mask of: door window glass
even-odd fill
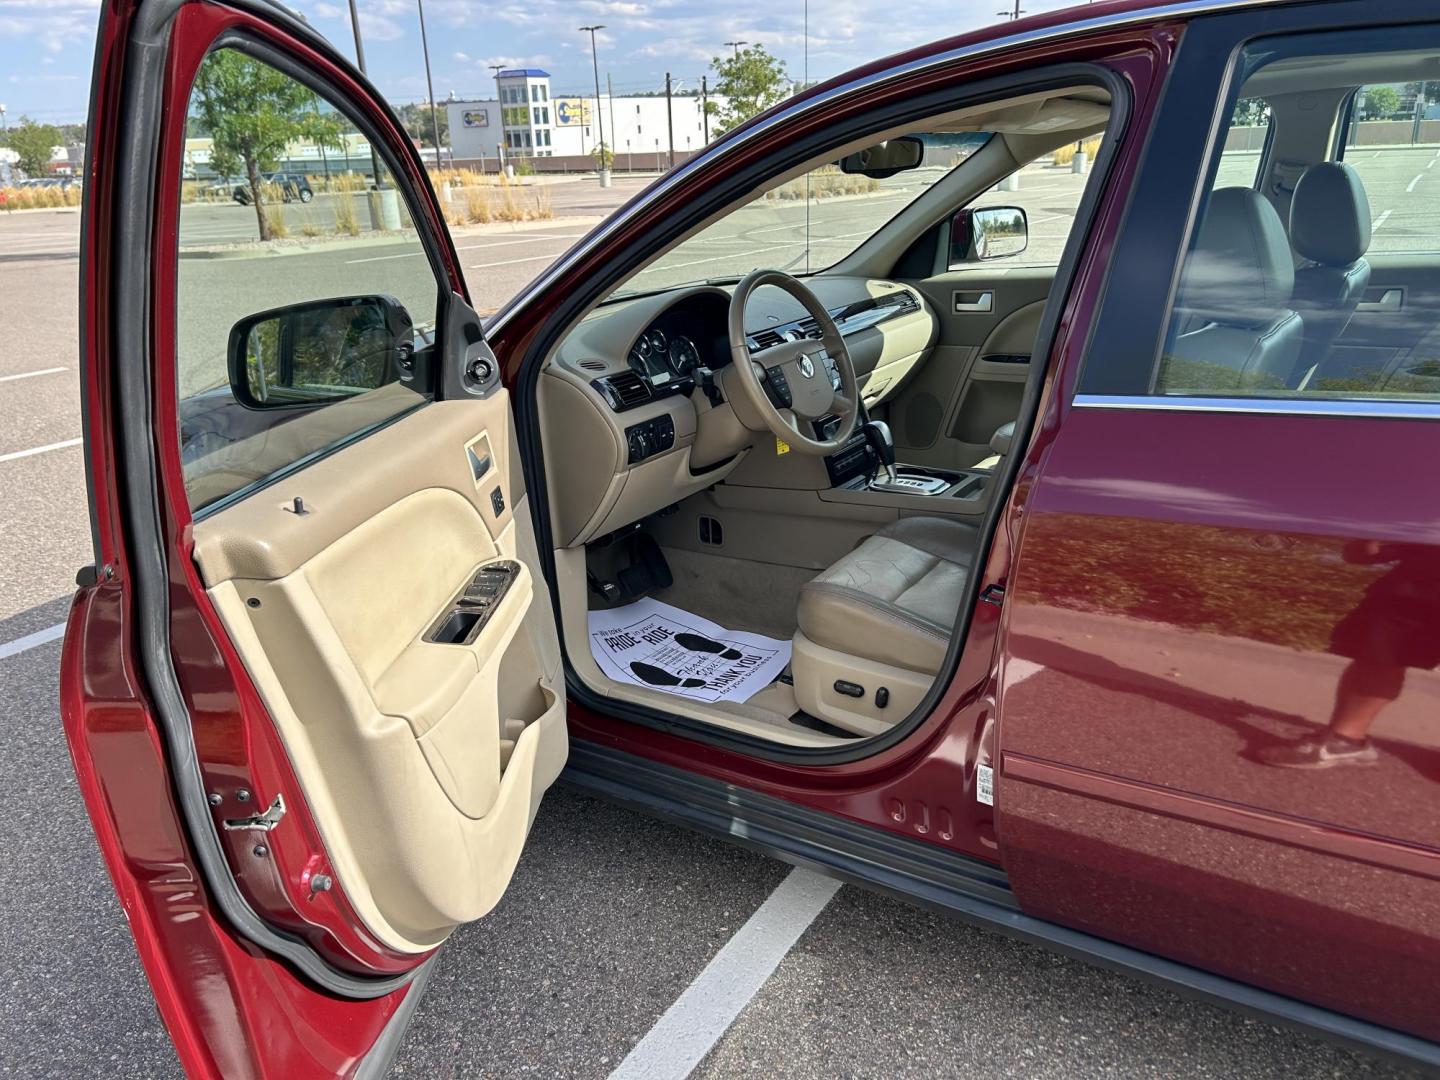
[[[1440,183],[1432,165],[1440,148],[1440,81],[1418,79],[1406,81],[1367,84],[1357,89],[1348,115],[1339,156],[1357,172],[1371,205],[1373,229],[1368,255],[1395,253],[1440,253],[1440,229],[1427,219],[1434,213],[1436,191],[1421,191],[1422,185]]]
[[[1102,137],[1097,134],[1057,148],[1032,161],[974,200],[966,209],[968,213],[952,222],[948,269],[952,271],[979,270],[988,274],[999,268],[1055,268],[1059,264],[1079,207]]]
[[[1147,392],[1163,395],[1353,400],[1440,401],[1440,217],[1434,213],[1440,194],[1440,119],[1426,120],[1434,97],[1422,76],[1440,62],[1440,49],[1419,49],[1413,42],[1402,52],[1322,53],[1266,47],[1272,61],[1251,71],[1222,135],[1224,149],[1199,213],[1180,272],[1163,345]],[[1259,192],[1240,148],[1258,138],[1255,121],[1263,110],[1284,134],[1284,160],[1276,163],[1288,180]],[[1349,72],[1385,73],[1385,81],[1347,86]]]
[[[189,101],[179,226],[176,318],[178,413],[183,468],[192,508],[209,505],[425,402],[428,392],[422,378],[440,296],[438,281],[412,222],[411,211],[378,152],[343,111],[293,78],[235,48],[213,51],[200,66]]]

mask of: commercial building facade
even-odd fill
[[[548,72],[530,68],[502,70],[497,77],[498,98],[447,102],[451,148],[457,161],[560,157],[575,158],[593,156],[600,142],[601,125],[619,168],[661,168],[671,155],[686,156],[706,144],[708,129],[700,97],[676,95],[667,100],[664,96],[552,95]],[[709,100],[719,105],[721,100],[712,95]]]

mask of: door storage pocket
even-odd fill
[[[458,810],[470,818],[482,818],[493,806],[498,792],[501,768],[499,731],[493,721],[486,722],[486,716],[494,717],[495,685],[482,674],[474,679],[443,718],[416,740],[438,783]]]

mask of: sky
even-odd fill
[[[605,24],[597,37],[601,81],[610,74],[616,94],[662,89],[669,70],[684,88],[694,88],[728,40],[760,44],[785,61],[791,78],[803,77],[807,37],[804,0],[558,0],[492,4],[471,0],[424,0],[436,97],[478,97],[493,93],[492,65],[543,67],[550,72],[555,93],[580,92],[593,85],[588,36],[577,31],[582,24]],[[84,120],[88,107],[88,87],[100,0],[0,0],[0,101],[11,124],[23,115],[54,124]],[[895,0],[812,0],[808,34],[809,76],[822,79],[892,52],[995,22],[1011,0],[910,0],[904,21],[895,19]],[[427,97],[416,0],[357,0],[369,75],[393,102],[421,101]],[[353,40],[346,0],[291,0],[290,5],[353,60]],[[1021,0],[1028,14],[1052,10],[1081,0]]]

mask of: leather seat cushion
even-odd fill
[[[873,535],[801,589],[797,612],[798,630],[815,643],[837,651],[920,672],[937,673],[945,657],[978,541],[975,528],[942,518],[912,517],[899,519]]]

